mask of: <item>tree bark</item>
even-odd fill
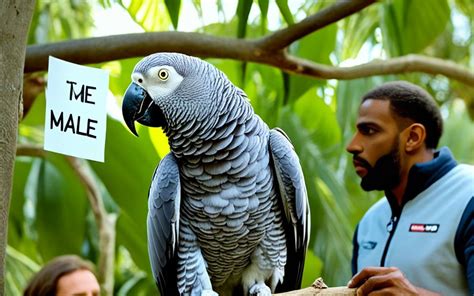
[[[0,77],[1,84],[0,91],[0,104],[1,108],[0,117],[0,293],[2,296],[5,292],[5,266],[6,254],[8,217],[12,187],[14,163],[15,159],[18,124],[21,116],[23,72],[28,31],[35,5],[35,1],[27,0],[3,0],[0,5],[0,66],[1,64]]]

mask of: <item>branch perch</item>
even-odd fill
[[[103,203],[103,197],[85,162],[75,157],[65,156],[66,160],[86,189],[89,202],[97,225],[99,229],[99,250],[100,248],[98,267],[98,277],[105,295],[113,295],[114,278],[115,238],[115,228],[117,215],[113,213],[107,213]],[[18,144],[16,154],[18,156],[29,156],[46,158],[49,152],[45,151],[42,147],[35,145]]]
[[[356,289],[353,288],[341,287],[328,288],[328,287],[324,282],[322,278],[317,278],[311,287],[277,294],[273,295],[282,296],[290,296],[294,295],[305,296],[317,296],[315,295],[322,296],[356,296]]]

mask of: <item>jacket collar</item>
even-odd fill
[[[393,214],[398,213],[403,205],[414,198],[442,177],[457,165],[457,163],[448,147],[443,147],[434,153],[434,158],[430,161],[416,164],[411,168],[409,172],[407,185],[403,199],[402,206],[400,207],[392,193],[388,191],[384,191],[392,209]]]

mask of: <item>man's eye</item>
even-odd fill
[[[367,135],[372,135],[376,133],[376,130],[374,128],[370,127],[362,127],[359,129],[362,134]]]

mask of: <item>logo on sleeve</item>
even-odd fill
[[[363,241],[361,244],[361,246],[363,249],[372,250],[376,247],[377,243],[378,242],[370,241]]]
[[[434,233],[438,232],[439,226],[441,225],[437,224],[411,224],[409,230],[409,232],[419,232],[430,233]]]

